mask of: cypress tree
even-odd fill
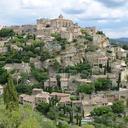
[[[12,79],[9,75],[7,86],[6,84],[6,87],[4,89],[4,103],[6,107],[6,109],[10,111],[17,110],[19,106],[17,93]]]
[[[118,75],[117,86],[117,90],[119,90],[121,82],[121,73],[120,71]]]

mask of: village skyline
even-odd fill
[[[2,0],[0,4],[0,10],[1,14],[0,19],[0,25],[15,25],[30,24],[34,24],[36,23],[36,19],[43,18],[54,18],[58,16],[60,14],[62,14],[65,18],[70,19],[82,26],[88,27],[89,26],[95,26],[96,28],[101,30],[105,32],[108,37],[113,38],[123,37],[127,37],[128,33],[127,25],[128,15],[127,17],[128,11],[127,12],[128,2],[125,0],[106,0],[108,1],[100,0],[77,0],[79,1],[73,0],[66,0],[62,2],[61,0],[51,0],[53,1],[47,0],[35,0],[37,1],[31,0],[8,0],[6,1]]]

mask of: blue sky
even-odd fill
[[[104,31],[105,32],[107,36],[115,38],[120,37],[128,37],[128,0],[0,0],[0,25],[7,25],[28,24],[34,24],[36,23],[36,19],[43,17],[48,18],[53,18],[58,17],[59,14],[62,14],[65,18],[69,18],[81,25],[86,27],[89,26],[96,26],[98,30],[99,29]]]

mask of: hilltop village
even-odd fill
[[[73,123],[76,118],[76,124],[81,125],[81,123],[90,122],[94,120],[91,115],[95,108],[100,107],[104,107],[111,106],[117,101],[123,101],[123,103],[126,107],[128,104],[128,51],[117,45],[112,45],[109,39],[103,32],[98,30],[94,27],[87,27],[83,28],[78,25],[71,20],[66,19],[61,15],[55,19],[38,19],[36,25],[8,26],[1,28],[0,33],[0,74],[1,72],[0,81],[0,95],[4,94],[3,93],[3,89],[7,82],[7,74],[10,73],[13,80],[17,91],[19,96],[19,103],[23,105],[29,104],[34,110],[36,109],[51,119],[55,120],[58,115],[60,120],[67,121],[68,119]],[[39,110],[44,104],[49,105],[58,106],[47,111]],[[124,110],[123,113],[128,114],[128,110]]]

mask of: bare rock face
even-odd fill
[[[98,47],[103,48],[107,47],[109,45],[109,41],[107,37],[105,35],[95,34],[93,37],[93,43],[98,46]]]

